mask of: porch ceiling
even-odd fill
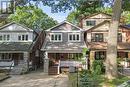
[[[0,42],[0,52],[13,51],[11,52],[16,51],[29,51],[31,46],[32,42]]]
[[[82,49],[85,48],[87,48],[85,43],[78,42],[77,44],[77,42],[73,43],[75,42],[71,43],[69,42],[63,43],[59,42],[55,43],[51,43],[49,42],[44,46],[43,46],[41,50],[48,51],[46,52],[53,53],[82,53]]]

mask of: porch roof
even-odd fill
[[[95,50],[104,50],[102,49],[106,50],[107,48],[107,43],[105,42],[93,42],[86,44],[88,45],[90,49]],[[130,50],[130,43],[125,42],[127,43],[119,42],[118,43],[117,47],[119,51],[120,50]]]
[[[19,52],[25,51],[29,51],[31,46],[32,42],[0,42],[0,52],[4,52],[11,51],[11,52],[16,51],[21,51]]]
[[[82,53],[82,49],[85,48],[87,48],[85,43],[83,42],[71,42],[73,43],[69,42],[62,43],[58,42],[53,43],[51,42],[47,42],[49,43],[45,43],[47,44],[43,46],[41,50],[46,51],[50,53]]]

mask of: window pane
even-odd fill
[[[3,39],[6,40],[6,35],[4,35]]]
[[[28,35],[26,35],[26,40],[28,40]]]
[[[69,35],[69,40],[72,40],[72,35]]]
[[[58,40],[61,41],[61,35],[59,33],[59,37]]]
[[[24,35],[22,35],[22,40],[24,40]]]
[[[0,37],[0,40],[2,40],[2,34]]]
[[[54,40],[54,35],[51,35],[51,40]]]
[[[10,35],[7,35],[7,40],[10,40]]]
[[[73,35],[73,40],[76,40],[75,35]]]
[[[58,37],[56,34],[55,37],[56,42]]]
[[[77,39],[79,42],[79,35],[77,35]]]
[[[21,36],[18,36],[18,40],[21,40]]]

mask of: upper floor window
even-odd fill
[[[122,42],[122,33],[118,33],[118,42]]]
[[[19,41],[28,41],[28,35],[19,35],[18,38]]]
[[[0,35],[0,41],[9,41],[10,39],[10,35],[6,34],[2,34],[4,35]]]
[[[95,33],[93,34],[92,35],[92,42],[103,42],[103,33]]]
[[[69,33],[68,36],[68,41],[73,42],[79,42],[80,40],[80,34],[78,33]]]
[[[96,21],[90,20],[92,21],[86,21],[86,26],[95,26],[96,25]]]
[[[51,41],[54,42],[61,42],[62,40],[62,33],[51,33]]]

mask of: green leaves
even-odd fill
[[[15,14],[10,15],[9,18],[10,21],[14,21],[18,23],[23,24],[30,28],[35,29],[36,28],[45,30],[52,27],[57,24],[57,21],[56,21],[51,18],[40,9],[34,6],[25,6],[23,7],[17,7],[16,10]]]

